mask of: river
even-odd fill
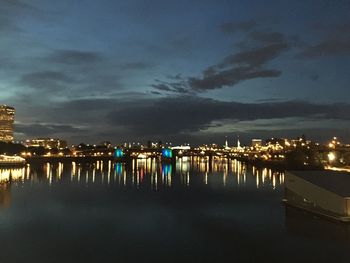
[[[108,161],[98,161],[94,163],[45,163],[12,169],[0,169],[0,262],[196,262],[349,262],[350,230],[348,225],[331,222],[300,211],[285,207],[282,203],[284,192],[284,171],[276,171],[265,168],[255,168],[234,160],[218,159],[211,164],[200,158],[182,158],[173,164],[162,164],[153,159],[134,160],[130,165]]]

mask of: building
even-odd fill
[[[343,172],[329,171],[295,171],[287,172],[285,178],[285,203],[292,206],[305,210],[330,219],[346,222],[350,222],[350,174]]]
[[[56,149],[66,148],[67,146],[67,142],[63,140],[51,138],[39,138],[35,139],[29,140],[26,141],[26,145],[29,147],[43,147],[47,149],[58,148]]]
[[[7,142],[13,142],[14,138],[14,125],[15,109],[12,107],[5,105],[0,105],[0,141]]]
[[[262,147],[262,139],[252,139],[251,144],[252,147],[256,147],[257,148]]]

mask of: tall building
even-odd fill
[[[14,126],[15,108],[4,105],[0,105],[0,141],[11,142],[14,140]]]

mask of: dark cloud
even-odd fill
[[[344,21],[339,21],[335,23],[329,23],[329,21],[324,20],[315,22],[311,27],[311,29],[319,33],[320,32],[326,32],[331,35],[341,37],[345,35],[343,34],[347,34],[350,33],[350,19],[349,21],[348,18]]]
[[[181,93],[179,94],[191,93],[191,91],[188,87],[188,80],[182,79],[180,75],[176,75],[178,76],[171,76],[170,79],[175,81],[163,81],[157,80],[155,81],[159,83],[153,84],[151,85],[153,88],[159,91],[174,93]]]
[[[35,6],[26,2],[19,0],[2,0],[0,6],[1,6],[0,11],[0,32],[10,33],[17,32],[22,32],[22,26],[19,22],[23,18],[27,16],[37,17],[41,17],[43,13]]]
[[[50,62],[59,63],[70,65],[92,64],[100,61],[103,59],[102,56],[99,52],[88,51],[74,50],[56,50],[49,55],[48,55],[46,59]]]
[[[217,65],[212,66],[203,71],[203,74],[202,78],[193,77],[188,80],[189,87],[197,91],[204,91],[206,90],[222,88],[226,86],[233,86],[243,81],[258,78],[267,78],[278,77],[282,74],[282,70],[270,69],[266,69],[265,67],[267,63],[281,55],[284,52],[289,49],[288,43],[283,38],[276,42],[260,47],[242,51],[226,57],[222,62]]]
[[[54,103],[46,108],[42,106],[30,106],[38,109],[30,109],[28,125],[22,123],[16,125],[16,132],[33,137],[58,134],[63,138],[76,140],[74,142],[109,139],[119,143],[125,141],[138,139],[143,140],[173,140],[174,142],[195,141],[193,136],[202,135],[207,139],[215,133],[222,132],[228,132],[226,125],[234,125],[242,130],[242,133],[268,127],[268,131],[261,134],[273,134],[273,130],[284,129],[290,129],[290,127],[301,125],[299,119],[318,122],[333,120],[333,123],[350,121],[350,104],[318,104],[300,101],[279,101],[271,100],[267,102],[248,103],[228,102],[194,96],[184,96],[151,98],[145,95],[137,97],[130,94],[125,96],[121,95],[117,98],[96,98],[73,100],[64,102]],[[39,120],[48,124],[36,123],[32,116],[34,111]],[[59,124],[51,125],[53,119]],[[73,123],[76,125],[63,125],[63,123]],[[262,128],[261,123],[270,124]],[[17,114],[25,115],[18,110]]]
[[[312,58],[324,56],[349,55],[350,55],[350,38],[348,39],[333,39],[325,40],[317,44],[306,47],[299,55],[300,58]]]
[[[317,43],[309,45],[305,45],[303,49],[298,55],[298,57],[303,58],[313,58],[325,56],[331,56],[350,55],[350,22],[348,21],[343,23],[333,24],[329,23],[325,24],[325,23],[318,24],[313,28],[319,31],[326,35],[322,40]]]
[[[10,9],[17,10],[31,10],[35,9],[34,6],[30,5],[29,4],[24,2],[20,0],[2,0],[2,7],[6,8],[8,10],[12,10]],[[3,8],[2,11],[3,9],[5,13],[5,11]]]
[[[229,122],[291,117],[304,115],[308,118],[326,118],[347,119],[348,105],[321,105],[298,102],[280,102],[281,98],[309,98],[322,101],[346,101],[346,91],[346,57],[339,56],[333,60],[315,64],[289,59],[294,52],[302,52],[302,56],[307,58],[335,54],[343,55],[349,54],[349,27],[345,25],[314,31],[308,29],[306,24],[323,19],[325,24],[346,22],[341,9],[315,10],[313,3],[305,3],[300,10],[300,5],[280,5],[261,3],[249,4],[244,1],[238,6],[230,0],[218,5],[215,1],[181,1],[158,1],[152,4],[148,3],[136,4],[128,1],[122,6],[114,1],[107,1],[102,4],[92,1],[83,7],[66,0],[58,1],[0,0],[1,63],[0,86],[3,103],[13,104],[18,110],[17,120],[24,123],[67,123],[89,128],[88,133],[100,138],[104,133],[114,138],[142,136],[184,136],[216,125],[219,129],[226,118]],[[227,99],[233,97],[255,101],[263,97],[276,97],[279,101],[264,101],[249,104],[196,98],[195,95]],[[234,21],[238,17],[232,17],[232,8],[252,21]],[[148,94],[147,98],[133,94],[126,96],[120,95],[124,91],[135,91]],[[291,37],[295,33],[311,45],[294,47],[300,39]],[[66,126],[68,136],[76,136],[75,131]],[[150,82],[160,76],[166,76],[163,80]],[[329,94],[329,85],[333,85],[335,90]],[[278,23],[271,22],[272,17],[279,19]],[[339,68],[333,67],[327,62],[334,62]],[[174,95],[193,95],[186,97],[174,97]],[[322,16],[332,12],[334,17]],[[243,44],[239,47],[233,46],[239,42]],[[21,29],[21,33],[9,33]],[[277,124],[284,128],[283,123]]]
[[[275,102],[279,102],[283,101],[279,98],[267,98],[263,99],[257,99],[256,102],[260,103]]]
[[[254,43],[254,47],[246,48],[238,52],[225,57],[220,63],[210,66],[202,71],[202,77],[190,77],[186,79],[179,77],[180,79],[171,82],[161,81],[156,82],[160,82],[151,86],[159,91],[179,93],[184,93],[199,92],[233,86],[243,81],[260,78],[274,78],[278,77],[282,74],[282,70],[268,68],[268,63],[277,58],[290,49],[289,41],[286,38],[282,33],[274,32],[259,32],[255,31],[248,35],[248,41]]]
[[[158,90],[163,91],[173,91],[171,87],[170,88],[167,84],[161,83],[157,84],[153,84],[152,87]]]
[[[180,75],[182,74],[178,74],[174,75],[168,75],[167,78],[173,80],[183,80],[182,76]]]
[[[43,90],[54,91],[64,99],[68,96],[72,96],[85,97],[106,95],[121,89],[122,86],[121,81],[120,66],[112,63],[108,60],[104,58],[102,54],[98,52],[92,52],[73,50],[57,50],[41,56],[27,58],[27,63],[33,65],[33,72],[24,72],[20,78],[19,83],[37,90]],[[143,66],[141,64],[135,65],[127,65],[134,68]],[[70,90],[70,95],[63,92],[59,94],[56,92]],[[23,89],[23,93],[28,94],[28,90]],[[42,94],[42,96],[46,95],[51,98],[51,94]]]
[[[64,73],[55,71],[42,71],[40,72],[36,72],[23,75],[20,80],[21,83],[35,89],[46,89],[50,90],[58,88],[65,84],[73,82],[73,79],[69,76]]]
[[[114,105],[119,105],[119,103],[116,104],[117,99],[109,98],[110,99],[102,98],[95,98],[91,99],[82,99],[70,100],[58,105],[57,106],[59,110],[62,108],[71,112],[89,112],[89,114],[93,111],[99,111],[113,108],[116,106]]]
[[[212,73],[210,74],[205,74],[203,78],[189,78],[189,84],[192,89],[196,91],[204,91],[206,90],[222,88],[226,86],[233,86],[243,81],[258,78],[264,78],[279,77],[282,72],[278,70],[262,70],[251,67],[237,67]]]
[[[220,29],[224,32],[226,33],[245,32],[250,30],[257,26],[257,23],[254,21],[244,21],[242,22],[227,22],[220,25]]]
[[[12,14],[20,14],[23,9],[27,9],[26,5],[23,3],[19,1],[4,0],[1,4],[0,13],[0,32],[4,33],[9,32],[19,31],[19,29],[15,23],[12,17]]]
[[[323,119],[335,119],[350,120],[350,104],[316,104],[298,101],[259,103],[248,103],[226,102],[196,97],[189,97],[171,97],[137,102],[135,105],[127,106],[111,111],[107,116],[112,125],[122,126],[133,133],[135,136],[158,135],[163,136],[173,134],[173,135],[199,131],[213,126],[213,122],[223,120],[231,120],[231,122],[244,121],[252,121],[262,119],[271,119],[297,117]]]
[[[219,64],[219,67],[223,67],[238,64],[248,65],[251,67],[258,67],[274,59],[280,55],[285,51],[289,49],[289,46],[287,42],[282,41],[278,43],[272,43],[272,44],[248,50],[245,50],[229,56],[225,58],[223,62]]]
[[[16,125],[15,129],[17,133],[21,133],[27,135],[25,136],[33,137],[48,136],[62,134],[67,134],[67,133],[71,134],[78,133],[84,131],[83,129],[78,128],[71,125],[49,124],[43,124],[35,123],[33,124],[16,124]]]
[[[249,34],[251,35],[249,35],[253,40],[260,41],[266,43],[281,43],[285,41],[285,38],[283,34],[279,32],[267,32],[255,31]]]

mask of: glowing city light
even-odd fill
[[[115,157],[118,158],[122,158],[124,155],[124,153],[122,149],[116,149],[115,152]]]
[[[328,155],[328,159],[331,163],[332,162],[336,159],[336,155],[332,152],[331,151]]]
[[[164,148],[162,151],[162,156],[165,158],[172,158],[173,156],[172,150],[167,148]]]

